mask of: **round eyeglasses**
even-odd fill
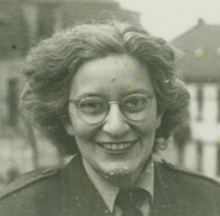
[[[69,102],[74,103],[76,106],[78,113],[79,117],[85,122],[91,124],[97,124],[102,123],[107,116],[109,112],[111,103],[112,104],[118,104],[120,108],[121,111],[126,118],[131,121],[141,121],[145,120],[148,115],[148,114],[153,96],[152,94],[132,94],[127,96],[120,101],[110,100],[105,100],[104,98],[97,96],[90,96],[77,100],[70,99]]]

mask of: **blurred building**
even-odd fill
[[[139,23],[139,15],[138,13],[122,9],[118,3],[113,0],[0,0],[0,59],[4,59],[26,55],[27,50],[41,39],[47,37],[48,37],[60,28],[68,27],[78,23],[89,23],[98,20],[114,19],[125,20],[135,23]]]
[[[220,25],[212,25],[206,24],[204,20],[200,19],[197,25],[185,33],[173,40],[172,42],[176,47],[180,49],[180,58],[178,63],[179,65],[180,72],[187,83],[191,96],[191,102],[189,111],[190,117],[191,140],[185,146],[183,151],[184,153],[184,165],[196,170],[200,171],[211,177],[220,177]]]

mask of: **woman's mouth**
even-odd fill
[[[108,151],[117,152],[123,152],[129,150],[136,144],[137,140],[133,141],[119,142],[97,142],[98,145],[104,149]]]

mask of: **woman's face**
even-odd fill
[[[161,117],[157,115],[157,105],[155,95],[150,100],[150,105],[144,118],[137,121],[128,120],[120,110],[119,104],[115,103],[110,103],[109,111],[106,117],[101,123],[93,124],[88,123],[80,117],[77,111],[77,106],[73,103],[69,103],[69,114],[71,123],[66,126],[67,131],[70,135],[74,135],[76,139],[78,147],[84,161],[93,169],[99,173],[115,178],[122,176],[127,176],[138,177],[143,167],[151,155],[154,143],[155,131],[160,125]],[[154,95],[154,91],[147,67],[143,65],[136,59],[128,55],[116,55],[89,61],[82,65],[76,73],[73,79],[70,94],[70,99],[75,100],[93,97],[103,98],[107,100],[119,101],[130,95]],[[84,110],[90,114],[92,104],[89,101],[89,110],[86,104]],[[133,103],[128,102],[128,106]]]

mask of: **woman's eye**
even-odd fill
[[[135,99],[131,100],[128,102],[128,105],[133,106],[139,106],[143,104],[143,100]]]
[[[103,101],[93,100],[87,100],[83,102],[80,105],[80,109],[83,113],[88,114],[94,114],[102,112],[104,108],[104,104]]]
[[[145,108],[146,108],[147,104],[148,104],[146,98],[143,98],[139,97],[141,98],[137,97],[139,98],[133,98],[126,100],[124,104],[124,109],[125,107],[126,111],[140,111]]]

